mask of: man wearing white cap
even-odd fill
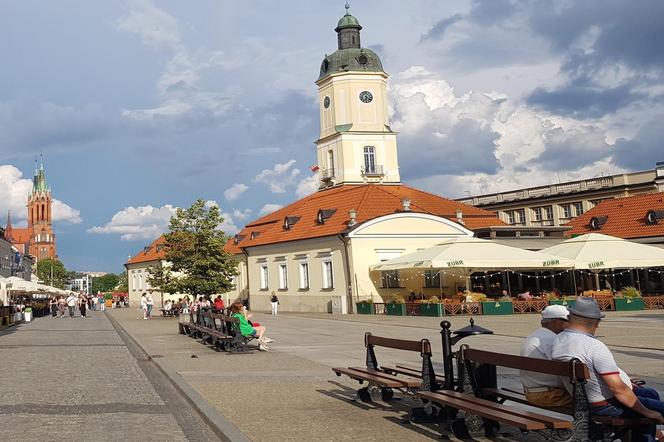
[[[567,328],[568,312],[567,308],[561,305],[549,305],[542,312],[541,327],[530,334],[521,346],[520,356],[551,360],[552,343],[558,334]],[[520,370],[520,376],[526,399],[534,405],[545,407],[566,407],[572,405],[572,399],[558,376]]]

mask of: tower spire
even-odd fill
[[[11,211],[9,208],[7,218],[7,224],[6,224],[4,236],[7,241],[13,242],[12,231],[13,230],[11,222]]]

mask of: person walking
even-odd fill
[[[151,293],[148,293],[146,296],[147,317],[147,319],[151,319],[151,313],[154,306],[154,301]]]
[[[271,306],[271,314],[276,316],[278,313],[279,300],[275,292],[273,291],[272,291],[270,300]]]
[[[60,296],[58,300],[58,307],[60,315],[60,318],[64,318],[65,314],[66,306],[66,301],[64,297],[62,296]]]
[[[57,317],[58,309],[57,300],[55,296],[52,296],[50,299],[49,303],[51,311],[51,313],[53,318]]]
[[[86,317],[87,301],[85,295],[81,295],[81,297],[79,299],[79,308],[82,319]]]
[[[105,311],[105,300],[103,294],[99,293],[97,297],[97,299],[100,311]]]
[[[68,307],[69,315],[72,319],[75,315],[75,308],[77,304],[77,297],[72,293],[67,297],[66,302]]]

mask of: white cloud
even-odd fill
[[[245,220],[251,215],[253,211],[250,209],[238,210],[240,209],[234,209],[233,214],[232,214],[234,219],[241,221]]]
[[[235,183],[230,187],[223,191],[225,198],[229,201],[234,201],[238,199],[249,187],[242,183]]]
[[[88,233],[101,234],[119,234],[122,240],[128,241],[145,239],[150,240],[154,239],[168,230],[169,219],[174,215],[177,209],[171,205],[165,205],[161,207],[148,206],[128,207],[114,214],[110,221],[103,226],[96,226],[88,229]]]
[[[268,203],[263,206],[260,210],[258,214],[259,217],[272,213],[282,208],[283,206],[279,204],[274,204]]]
[[[4,215],[9,210],[11,210],[13,222],[27,222],[27,213],[26,206],[29,194],[32,189],[32,181],[23,177],[22,172],[17,168],[11,165],[0,165],[0,213]],[[52,218],[54,222],[67,222],[73,224],[78,224],[82,222],[80,211],[75,209],[63,202],[57,199],[53,199],[52,211]]]
[[[296,164],[296,159],[291,159],[285,163],[278,163],[271,169],[264,169],[254,178],[258,182],[267,185],[272,193],[280,194],[285,193],[288,188],[297,185],[297,179],[300,174],[300,170],[292,167]]]
[[[303,178],[298,184],[296,190],[296,195],[298,198],[302,198],[313,193],[318,190],[320,177],[317,173],[316,174]]]

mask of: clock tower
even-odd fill
[[[360,37],[361,26],[356,18],[349,13],[346,3],[346,13],[339,21],[335,30],[338,35],[338,50],[323,59],[317,84],[320,104],[320,136],[316,142],[318,164],[320,168],[320,189],[345,184],[377,183],[386,184],[400,184],[396,136],[389,126],[387,92],[387,75],[377,54],[371,50],[361,46]]]

